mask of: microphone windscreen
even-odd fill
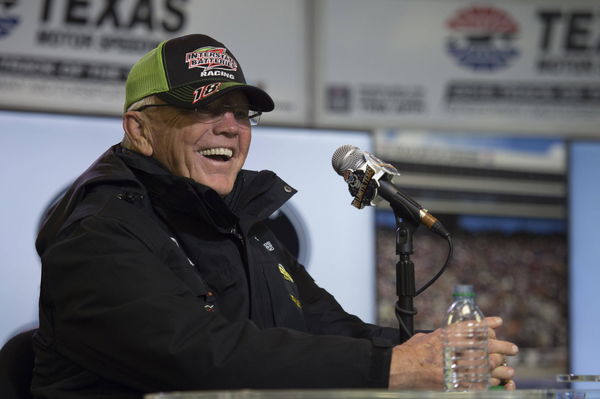
[[[358,148],[352,145],[347,144],[340,147],[333,153],[332,160],[332,166],[338,175],[342,175],[344,171],[351,169],[356,170],[361,167],[364,162],[365,162],[362,151]]]

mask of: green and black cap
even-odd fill
[[[151,95],[156,95],[164,101],[175,106],[186,108],[197,108],[233,90],[242,90],[246,95],[252,110],[266,112],[274,110],[274,103],[270,96],[260,88],[246,84],[241,67],[232,53],[221,43],[208,36],[200,34],[192,34],[161,42],[157,47],[145,55],[132,66],[126,82],[126,96],[124,109],[127,110],[131,104]]]

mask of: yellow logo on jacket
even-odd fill
[[[285,269],[282,264],[278,264],[278,267],[280,272],[286,280],[292,283],[294,283],[294,281],[291,276]]]
[[[290,294],[290,297],[294,303],[295,303],[298,308],[302,308],[302,306],[300,302],[294,295]]]

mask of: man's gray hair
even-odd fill
[[[152,95],[147,97],[146,97],[139,100],[133,103],[128,107],[127,111],[131,111],[139,108],[146,105],[150,105],[162,103],[161,102],[156,95]]]

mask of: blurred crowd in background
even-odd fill
[[[528,232],[508,233],[500,231],[469,232],[452,225],[451,231],[454,247],[454,254],[446,271],[434,284],[414,299],[414,306],[418,312],[414,320],[415,330],[432,330],[441,326],[446,311],[452,300],[452,291],[455,284],[473,284],[477,295],[476,300],[485,315],[501,316],[505,323],[498,332],[498,336],[516,343],[520,348],[520,354],[509,361],[515,367],[520,378],[553,379],[555,374],[568,372],[568,284],[566,235],[558,233],[543,234]],[[377,268],[378,322],[384,325],[398,327],[394,309],[397,300],[396,285],[396,264],[399,260],[396,254],[395,229],[379,225],[377,229]],[[417,290],[433,277],[443,265],[448,252],[448,244],[424,228],[419,228],[413,238],[414,254],[410,257],[415,266],[415,277]]]

